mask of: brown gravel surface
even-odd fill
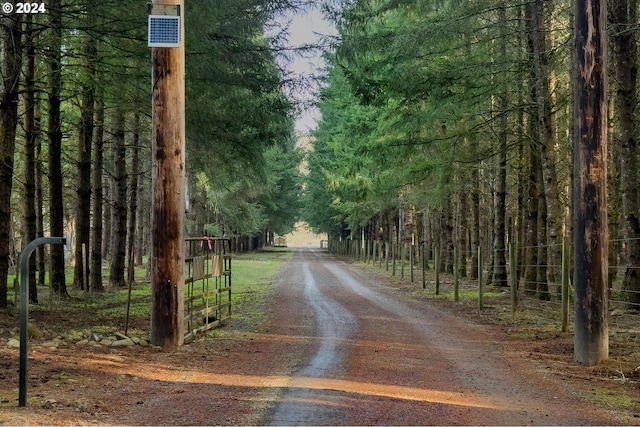
[[[618,411],[596,404],[589,392],[594,386],[579,375],[569,375],[586,369],[570,367],[565,354],[541,360],[531,346],[544,344],[513,340],[498,326],[470,322],[426,301],[415,299],[402,290],[384,285],[376,274],[350,266],[319,251],[299,250],[281,272],[260,325],[229,324],[223,330],[171,352],[147,348],[116,349],[93,347],[62,348],[54,351],[38,346],[30,347],[28,407],[17,408],[18,351],[0,344],[0,424],[254,425],[578,425],[595,424],[638,425],[637,411]]]

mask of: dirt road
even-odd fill
[[[350,269],[347,265],[318,252],[307,250],[297,252],[290,263],[278,293],[283,311],[279,323],[284,329],[277,333],[298,335],[309,332],[313,350],[302,367],[290,376],[286,389],[266,421],[273,425],[353,425],[366,424],[403,425],[429,425],[480,424],[503,425],[553,424],[574,425],[615,423],[608,414],[598,413],[571,393],[544,379],[521,356],[510,353],[506,339],[501,333],[486,326],[469,325],[422,302],[417,303],[378,285]]]
[[[29,354],[29,405],[25,408],[17,408],[18,350],[5,344],[0,345],[0,425],[463,425],[532,425],[638,424],[638,418],[596,408],[584,399],[584,380],[578,389],[555,376],[519,345],[494,326],[476,325],[435,308],[428,301],[411,299],[406,292],[382,284],[365,270],[353,267],[320,251],[298,250],[269,289],[267,302],[252,302],[257,317],[249,322],[232,321],[226,328],[172,351],[145,347],[119,348],[70,344],[53,350],[34,341]]]

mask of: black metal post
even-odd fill
[[[19,390],[19,406],[22,407],[26,406],[27,359],[28,321],[29,279],[28,281],[29,269],[29,258],[33,251],[38,247],[47,244],[66,244],[66,239],[59,237],[40,237],[30,242],[24,249],[20,257],[21,272],[20,285],[20,367]]]

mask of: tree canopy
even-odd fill
[[[146,41],[148,4],[90,0],[56,0],[46,4],[46,13],[30,15],[3,15],[0,24],[3,33],[0,60],[3,65],[0,146],[4,164],[0,195],[4,196],[0,218],[0,238],[4,252],[0,253],[0,306],[7,305],[7,275],[14,272],[19,249],[36,236],[71,233],[73,252],[66,254],[56,247],[51,278],[55,291],[65,295],[64,259],[75,264],[74,285],[102,290],[101,264],[104,259],[111,263],[110,282],[116,286],[123,284],[126,258],[138,254],[135,262],[141,262],[149,244],[151,95],[150,52]],[[276,24],[273,17],[297,6],[296,2],[281,0],[224,0],[188,4],[184,10],[186,37],[186,167],[191,209],[187,225],[192,235],[221,234],[237,239],[252,239],[291,230],[297,218],[298,194],[301,187],[298,168],[301,155],[295,147],[294,101],[286,95],[287,73],[276,59],[282,31],[265,31]],[[44,285],[44,251],[32,269],[43,271],[37,280]],[[92,273],[87,284],[83,274],[90,267]],[[85,246],[92,256],[85,260]],[[125,240],[133,246],[125,250]]]

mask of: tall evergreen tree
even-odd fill
[[[626,262],[623,289],[630,308],[640,309],[640,194],[638,188],[640,177],[638,171],[638,127],[636,115],[636,108],[638,96],[638,42],[636,34],[632,28],[638,25],[638,4],[636,0],[616,0],[611,2],[612,7],[610,15],[611,37],[615,75],[615,88],[614,97],[616,117],[616,137],[620,145],[619,162],[622,205],[623,231],[625,242],[625,258]]]
[[[14,157],[18,119],[18,107],[23,49],[23,36],[21,15],[14,14],[2,17],[0,24],[2,32],[2,85],[0,97],[0,307],[7,307],[7,282],[9,265],[11,235],[11,197],[13,184]]]
[[[60,237],[65,236],[64,222],[63,176],[62,163],[62,142],[63,138],[62,121],[62,58],[63,6],[61,0],[54,0],[47,5],[48,9],[50,32],[47,60],[48,68],[48,123],[49,193],[50,230],[51,236]],[[50,280],[53,291],[59,296],[68,296],[65,278],[65,269],[64,248],[59,245],[53,245],[50,250],[51,256],[51,267]]]
[[[94,121],[96,80],[96,67],[98,56],[98,47],[97,38],[90,33],[85,35],[83,44],[84,78],[81,84],[80,119],[78,138],[78,158],[77,195],[75,213],[76,220],[75,224],[76,238],[74,280],[74,286],[79,289],[89,288],[89,284],[84,282],[89,278],[86,273],[89,262],[86,256],[89,252],[91,211],[91,168]],[[99,2],[92,0],[85,0],[86,27],[93,29],[97,21],[95,16]]]

